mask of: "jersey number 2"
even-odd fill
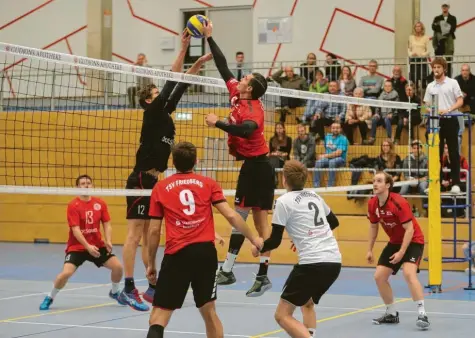
[[[190,190],[186,189],[181,191],[179,196],[180,200],[180,201],[183,205],[189,207],[185,209],[182,209],[185,214],[189,216],[194,214],[196,209],[195,202],[193,194]]]
[[[314,222],[315,228],[324,224],[324,220],[321,218],[323,217],[319,217],[319,211],[320,213],[318,206],[314,203],[312,202],[310,202],[308,203],[308,207],[311,211],[312,209],[315,211],[314,218]]]

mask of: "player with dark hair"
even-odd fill
[[[265,241],[262,250],[252,246],[252,253],[256,257],[262,252],[276,249],[281,243],[284,231],[287,231],[298,252],[299,262],[295,265],[286,282],[275,314],[275,318],[279,325],[292,337],[300,337],[304,338],[316,336],[316,315],[314,305],[319,303],[320,299],[337,279],[341,270],[341,255],[338,244],[332,230],[339,226],[339,221],[322,198],[315,192],[304,190],[308,171],[304,164],[296,160],[286,161],[283,170],[283,183],[287,192],[276,200],[272,221],[272,232],[270,238]],[[303,324],[296,320],[293,316],[296,307],[301,307],[303,318]]]
[[[153,189],[149,214],[152,219],[150,223],[148,257],[150,263],[147,270],[147,277],[151,283],[156,281],[156,290],[153,302],[154,307],[149,320],[150,326],[147,338],[161,338],[174,310],[181,308],[191,284],[195,303],[205,322],[207,337],[223,337],[223,327],[216,313],[215,302],[217,297],[216,274],[218,267],[217,251],[214,244],[215,234],[212,205],[222,214],[232,226],[236,228],[257,247],[262,248],[263,239],[254,236],[245,222],[227,203],[220,186],[213,179],[193,173],[197,158],[196,146],[188,142],[180,142],[173,147],[172,157],[177,173],[157,183]],[[159,244],[163,217],[165,221],[166,233],[165,253],[157,280],[156,255]]]
[[[158,180],[158,175],[166,170],[175,135],[175,126],[171,115],[175,110],[178,102],[190,84],[167,81],[161,91],[153,84],[146,86],[140,93],[139,103],[144,109],[140,141],[140,145],[136,154],[136,164],[127,181],[126,189],[152,189]],[[150,220],[148,214],[150,202],[150,196],[127,196],[127,208],[128,232],[123,249],[123,255],[125,275],[125,286],[120,296],[120,300],[136,310],[143,311],[149,311],[149,306],[143,303],[135,286],[133,277],[136,252],[141,239],[143,239],[142,259],[146,268],[149,264],[146,253],[148,244],[148,227]],[[172,72],[181,72],[184,60],[191,37],[184,31],[181,42],[182,47],[172,67]],[[199,59],[187,72],[187,74],[196,74],[204,63],[212,58],[211,54],[207,54]],[[142,297],[149,302],[153,301],[154,285],[149,283],[149,287]]]
[[[258,73],[253,73],[245,76],[238,82],[229,69],[224,55],[212,37],[212,23],[208,22],[204,28],[204,35],[208,43],[217,68],[226,84],[230,95],[231,111],[229,117],[229,124],[219,120],[215,114],[209,114],[206,118],[207,126],[216,127],[228,133],[229,153],[239,161],[244,161],[239,175],[235,198],[236,211],[246,220],[251,209],[256,229],[261,237],[265,238],[269,237],[270,229],[267,218],[268,210],[272,209],[274,194],[274,170],[270,163],[267,155],[269,151],[264,135],[264,109],[259,98],[263,96],[267,89],[267,83],[264,77]],[[244,240],[244,236],[233,229],[226,259],[220,270],[218,278],[218,284],[223,285],[233,284],[236,280],[232,270],[233,266]],[[253,286],[245,294],[250,297],[260,296],[272,286],[267,274],[270,257],[270,251],[260,256],[260,266]]]
[[[374,196],[368,203],[368,217],[371,223],[369,246],[366,258],[371,265],[374,261],[372,251],[377,237],[380,224],[389,237],[389,242],[383,250],[378,261],[374,278],[380,294],[386,306],[386,312],[381,317],[372,320],[374,324],[392,324],[399,323],[399,313],[395,310],[393,293],[389,281],[389,277],[396,274],[402,266],[403,274],[414,301],[418,309],[418,317],[415,325],[422,329],[427,329],[430,324],[425,311],[423,289],[417,275],[424,248],[424,236],[420,227],[411,210],[410,204],[399,194],[391,192],[393,185],[393,177],[385,172],[379,172],[374,176],[373,183]]]
[[[109,297],[118,301],[122,304],[118,299],[120,293],[119,286],[123,271],[122,266],[119,260],[112,252],[112,229],[107,204],[101,199],[87,195],[80,195],[74,199],[68,204],[67,213],[67,217],[69,228],[69,236],[66,249],[66,254],[62,272],[58,274],[54,282],[53,289],[45,298],[40,306],[40,310],[48,310],[50,307],[59,291],[63,289],[69,279],[85,261],[93,262],[98,268],[105,267],[111,271],[112,288],[109,293]],[[76,187],[84,189],[93,187],[92,177],[86,175],[81,175],[76,180]],[[102,238],[100,230],[101,222],[104,230],[104,241]]]

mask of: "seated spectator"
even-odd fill
[[[284,162],[290,159],[290,154],[292,146],[292,139],[286,135],[285,127],[283,123],[276,123],[274,136],[270,139],[269,144],[269,159],[271,164],[274,169],[283,168]],[[278,183],[278,176],[276,172],[275,179],[276,187]]]
[[[406,157],[403,162],[403,166],[405,178],[410,180],[415,179],[419,180],[415,186],[421,195],[425,195],[425,191],[428,187],[428,160],[427,156],[423,152],[423,148],[422,143],[418,140],[414,140],[411,144],[411,154]],[[407,195],[409,191],[411,186],[408,184],[404,184],[406,185],[401,186],[400,195]],[[410,167],[410,170],[406,170]]]
[[[398,144],[400,139],[403,128],[409,128],[409,112],[406,110],[399,110],[398,115],[398,124],[394,141],[394,144]],[[411,126],[412,130],[411,139],[419,139],[419,129],[418,127],[422,120],[420,109],[420,107],[410,110],[411,116]],[[404,102],[408,102],[415,103],[419,105],[421,101],[419,97],[415,95],[415,91],[413,85],[407,84],[405,89],[406,93]]]
[[[356,87],[356,83],[353,77],[350,67],[346,66],[343,66],[341,74],[339,78],[340,89],[341,93],[347,96],[352,96],[353,92]]]
[[[335,122],[344,121],[346,113],[346,104],[342,103],[338,103],[333,101],[318,101],[316,109],[316,112],[313,116],[313,120],[310,129],[311,133],[318,134],[320,138],[324,138],[324,128],[331,125]],[[329,84],[329,93],[333,95],[340,95],[339,87],[337,81],[331,81]]]
[[[472,115],[475,114],[475,76],[471,72],[469,64],[463,64],[461,68],[461,74],[455,77],[463,93],[464,97],[464,107],[462,107],[464,111],[469,111]]]
[[[307,85],[309,85],[314,81],[315,77],[315,72],[319,69],[317,65],[316,66],[317,59],[316,54],[312,53],[307,54],[307,59],[306,63],[301,64],[300,69],[300,75],[304,77],[306,79]]]
[[[323,93],[327,93],[329,85],[328,86],[328,81],[324,76],[321,70],[317,69],[315,72],[315,76],[314,81],[310,84],[309,89],[310,92]],[[315,100],[307,100],[307,103],[303,118],[303,122],[307,122],[311,120],[311,117],[315,114],[317,107],[319,101]]]
[[[330,53],[329,52],[326,56],[326,60],[325,64],[326,64],[325,68],[325,72],[326,78],[330,81],[338,81],[339,78],[341,73],[341,66],[337,60],[337,58],[334,54]]]
[[[328,182],[327,186],[331,187],[335,185],[336,177],[336,171],[330,170],[345,166],[346,162],[348,146],[348,140],[341,132],[341,124],[336,122],[331,125],[331,133],[326,135],[324,144],[325,146],[325,154],[319,155],[314,168],[320,169],[325,168],[329,168],[328,173]],[[314,187],[320,187],[320,183],[322,171],[316,171],[314,174]]]
[[[402,76],[402,72],[400,66],[395,66],[392,71],[393,75],[391,79],[390,80],[393,86],[393,88],[398,94],[400,102],[401,101],[407,102],[406,92],[405,88],[408,83],[406,79]]]
[[[368,144],[374,144],[376,136],[377,127],[384,124],[388,138],[391,138],[392,134],[392,123],[397,120],[397,110],[389,108],[384,108],[376,107],[376,113],[372,116],[371,136],[369,140],[368,139]],[[384,91],[380,94],[379,99],[386,101],[400,101],[397,92],[393,89],[391,80],[386,80],[384,83]]]
[[[368,67],[368,76],[363,76],[360,80],[359,87],[362,87],[364,91],[364,97],[367,98],[377,99],[381,93],[382,88],[384,83],[384,78],[376,73],[378,68],[378,64],[376,60],[370,60]]]
[[[153,83],[153,80],[151,78],[145,77],[136,76],[136,86],[132,86],[127,88],[127,93],[129,105],[127,106],[130,108],[137,108],[136,100],[137,94],[141,89],[148,85]],[[146,56],[144,53],[139,53],[136,60],[135,65],[143,67],[148,67],[148,64]]]
[[[288,66],[276,72],[272,75],[272,79],[278,83],[279,83],[282,88],[298,90],[309,90],[305,78],[301,76],[295,74],[293,68]],[[281,111],[280,122],[285,123],[286,115],[290,113],[290,109],[300,107],[304,105],[304,101],[298,98],[286,97],[281,97],[281,105],[282,109]],[[283,78],[282,76],[285,70],[285,75]]]
[[[409,36],[408,47],[408,53],[410,64],[410,78],[411,82],[415,84],[418,89],[419,87],[419,81],[421,81],[421,87],[425,89],[427,84],[426,79],[428,75],[428,59],[430,52],[430,37],[425,34],[425,25],[421,22],[417,22],[414,26],[412,35]]]
[[[244,62],[244,53],[241,51],[237,51],[235,57],[236,63],[232,70],[232,72],[235,78],[239,81],[244,77],[247,75],[252,73],[252,71],[248,68]]]
[[[371,128],[371,117],[372,115],[370,107],[366,105],[362,105],[348,104],[346,114],[345,121],[343,125],[343,129],[346,136],[348,140],[351,145],[353,144],[353,132],[354,128],[358,127],[360,131],[363,142],[366,138],[368,129]],[[363,89],[358,86],[354,91],[353,95],[358,98],[362,98],[364,94]]]
[[[386,139],[381,146],[381,150],[380,154],[377,159],[375,167],[376,171],[380,171],[387,170],[389,174],[391,174],[394,182],[400,181],[401,177],[401,173],[400,169],[402,168],[403,163],[399,155],[395,151],[394,143],[390,139]],[[393,188],[393,192],[394,191],[399,188]]]
[[[316,152],[315,138],[307,134],[305,125],[301,124],[297,126],[298,132],[298,137],[294,140],[293,145],[293,158],[299,161],[304,164],[308,168],[312,168],[315,166]]]
[[[452,187],[452,182],[449,170],[450,170],[450,158],[448,155],[448,147],[446,143],[444,146],[444,152],[441,163],[441,167],[443,171],[442,175],[441,186],[441,192],[450,192]],[[460,157],[460,184],[458,184],[461,192],[465,192],[467,187],[467,172],[469,170],[468,160],[461,154]],[[465,210],[458,208],[450,209],[446,208],[442,208],[441,213],[443,217],[453,217],[454,213],[458,217],[465,217]],[[451,198],[442,198],[442,204],[447,205],[453,204],[454,200]],[[466,204],[466,199],[456,199],[456,205],[462,205]],[[461,171],[463,170],[468,170],[466,171]]]
[[[464,254],[464,255],[468,262],[469,258],[470,260],[470,256],[471,256],[472,260],[472,264],[471,271],[472,269],[472,274],[475,274],[475,241],[473,242],[471,242],[470,249],[469,248],[469,243],[464,243],[462,247]],[[469,272],[469,268],[466,268],[465,271],[466,274],[470,273]],[[471,248],[471,255],[469,253],[469,251]]]

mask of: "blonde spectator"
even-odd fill
[[[420,81],[424,82],[427,77],[428,73],[428,68],[427,59],[430,53],[430,37],[425,34],[425,27],[423,23],[419,21],[414,25],[413,29],[413,33],[409,36],[408,45],[408,55],[410,59],[410,72],[409,77],[411,81],[416,84]]]
[[[374,144],[376,135],[377,127],[384,124],[388,138],[391,138],[392,134],[392,123],[397,117],[397,111],[390,108],[381,108],[377,107],[376,112],[372,118],[371,135],[370,139],[368,141],[369,144]],[[392,83],[389,79],[384,82],[383,92],[379,95],[379,100],[390,101],[399,101],[399,97],[397,92],[393,88]]]
[[[306,63],[301,64],[300,69],[300,75],[304,77],[306,80],[308,85],[314,81],[315,77],[315,72],[319,69],[316,64],[317,60],[316,54],[314,53],[309,53],[306,59]]]
[[[362,105],[348,104],[346,113],[345,120],[343,127],[344,132],[348,140],[351,145],[353,144],[353,132],[354,128],[358,127],[360,131],[363,142],[366,138],[367,134],[369,128],[371,128],[371,117],[372,115],[370,106]],[[363,98],[364,92],[360,86],[354,89],[353,96],[359,98]]]
[[[381,146],[381,150],[380,154],[376,160],[375,170],[380,171],[387,170],[389,174],[393,177],[394,182],[400,181],[401,173],[398,169],[401,169],[403,163],[399,155],[396,153],[394,144],[390,139],[386,139]],[[392,190],[397,192],[398,188],[394,188]]]
[[[339,78],[340,88],[341,93],[348,96],[352,96],[353,92],[356,87],[356,83],[353,77],[350,67],[346,66],[345,65],[342,69],[341,74]]]

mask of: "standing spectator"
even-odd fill
[[[397,119],[397,111],[391,108],[382,108],[376,107],[376,113],[372,116],[371,136],[367,143],[370,144],[374,144],[376,136],[377,128],[378,126],[383,125],[385,126],[387,137],[391,139],[392,133],[392,122]],[[384,83],[384,90],[380,95],[378,99],[388,101],[399,101],[399,97],[397,92],[393,89],[391,80],[386,80]]]
[[[392,71],[393,75],[391,79],[390,80],[392,84],[393,88],[398,94],[399,100],[402,101],[407,102],[406,92],[405,88],[408,82],[407,81],[402,75],[402,71],[400,66],[394,66]]]
[[[351,145],[353,144],[353,132],[354,128],[358,127],[360,131],[362,140],[366,140],[367,132],[370,127],[371,129],[371,117],[372,115],[370,107],[366,105],[362,105],[348,104],[346,114],[345,121],[343,125],[343,129],[346,136],[348,140]],[[362,98],[364,94],[362,88],[358,87],[354,90],[353,96],[358,98]]]
[[[308,90],[308,86],[304,77],[295,74],[293,68],[288,66],[276,72],[272,76],[272,78],[275,82],[279,83],[282,88],[298,90]],[[290,109],[300,107],[304,105],[304,101],[298,98],[287,97],[281,96],[281,111],[280,122],[285,123],[286,115],[290,113]],[[283,78],[282,75],[285,71],[285,75]]]
[[[341,74],[339,78],[340,90],[341,93],[347,96],[352,96],[353,92],[356,87],[356,83],[353,77],[350,67],[346,66],[343,66]]]
[[[410,110],[411,118],[411,124],[409,127],[409,112],[406,110],[400,110],[398,113],[398,124],[394,141],[394,144],[398,144],[400,139],[403,128],[407,128],[411,127],[412,134],[411,138],[415,139],[419,139],[419,129],[418,127],[422,120],[420,109],[419,107]],[[414,87],[410,84],[406,84],[405,91],[406,93],[404,102],[408,102],[415,103],[419,105],[421,101],[419,97],[415,95]]]
[[[369,75],[363,76],[360,80],[359,87],[362,87],[364,91],[364,97],[367,98],[377,99],[381,92],[384,82],[384,78],[376,73],[378,68],[378,64],[376,60],[372,60],[369,62],[368,69]]]
[[[294,140],[293,147],[293,158],[299,161],[304,164],[308,168],[313,168],[315,165],[316,153],[316,149],[315,138],[312,136],[307,134],[305,125],[301,124],[297,126],[298,133],[298,137]]]
[[[332,101],[318,101],[316,111],[314,115],[310,130],[311,132],[319,135],[319,137],[324,138],[324,128],[331,125],[335,122],[343,122],[345,118],[346,112],[346,105],[343,103],[339,103]],[[340,95],[339,87],[337,81],[331,81],[329,84],[329,93],[333,95]]]
[[[414,179],[418,179],[417,187],[418,191],[421,195],[425,195],[425,191],[428,187],[428,160],[427,156],[423,152],[422,143],[418,140],[414,140],[411,145],[411,153],[405,158],[403,162],[403,166],[405,178]],[[400,195],[407,195],[410,188],[410,184],[406,184],[401,186]]]
[[[446,60],[448,63],[447,72],[447,76],[451,77],[452,69],[452,57],[454,54],[454,47],[455,33],[457,26],[457,21],[456,17],[450,14],[449,11],[450,7],[448,3],[444,3],[442,6],[442,14],[435,17],[432,24],[432,28],[434,32],[433,39],[433,46],[436,56],[445,56]]]
[[[463,64],[461,68],[461,74],[455,78],[459,84],[464,97],[464,106],[465,110],[471,111],[471,114],[475,114],[475,76],[471,72],[469,64]]]
[[[239,81],[244,77],[247,75],[251,74],[252,72],[247,66],[244,61],[245,60],[245,56],[243,52],[241,51],[237,51],[235,57],[236,62],[235,67],[236,68],[231,70],[235,78]]]
[[[329,168],[328,175],[328,182],[327,186],[331,187],[335,185],[336,177],[336,171],[330,170],[336,168],[343,167],[346,163],[348,144],[348,140],[341,132],[341,124],[336,122],[331,125],[331,134],[327,134],[325,138],[325,154],[319,155],[314,167],[318,169],[325,168]],[[320,187],[320,183],[322,171],[317,171],[314,175],[314,187]]]
[[[136,86],[132,86],[127,88],[127,92],[129,105],[129,108],[137,108],[136,101],[137,92],[138,92],[143,88],[144,88],[148,85],[153,83],[152,79],[147,77],[143,77],[137,76],[136,79]],[[136,60],[135,65],[143,67],[148,67],[148,62],[145,54],[143,53],[139,53]]]
[[[427,59],[430,53],[429,46],[430,37],[425,34],[425,27],[423,23],[419,21],[414,25],[413,32],[409,37],[408,46],[408,55],[410,59],[410,81],[414,83],[419,88],[418,81],[421,81],[421,87],[425,88],[426,79],[428,75],[427,66]]]
[[[432,95],[438,95],[438,107],[440,116],[439,135],[440,140],[439,149],[439,158],[442,160],[445,142],[448,146],[451,169],[452,185],[451,193],[460,193],[460,170],[459,139],[458,135],[461,128],[459,120],[455,117],[445,116],[447,114],[458,113],[458,109],[463,106],[463,94],[457,81],[446,76],[445,72],[447,68],[447,63],[445,59],[441,57],[436,57],[431,64],[435,80],[428,85],[425,95],[424,101],[427,106],[433,106]],[[439,176],[442,177],[442,170]]]
[[[279,168],[283,168],[284,162],[290,159],[290,154],[292,146],[292,139],[286,135],[285,127],[283,123],[276,123],[274,136],[270,139],[269,144],[269,159],[271,164],[274,169]],[[275,177],[275,184],[277,187],[278,181],[278,176],[276,172]]]
[[[326,78],[330,81],[336,81],[339,79],[341,72],[341,66],[339,62],[338,63],[337,58],[334,54],[330,53],[329,52],[326,56],[326,61],[325,72]]]
[[[327,93],[329,89],[328,80],[324,76],[321,70],[317,69],[315,72],[315,77],[314,81],[310,84],[309,89],[310,92],[321,93]],[[306,108],[304,112],[303,121],[305,122],[309,121],[316,111],[318,102],[320,102],[316,100],[307,100]]]
[[[315,72],[319,69],[316,64],[317,60],[316,54],[312,53],[307,54],[307,59],[306,63],[301,64],[300,69],[300,75],[303,76],[306,80],[308,85],[314,81],[315,77]]]

